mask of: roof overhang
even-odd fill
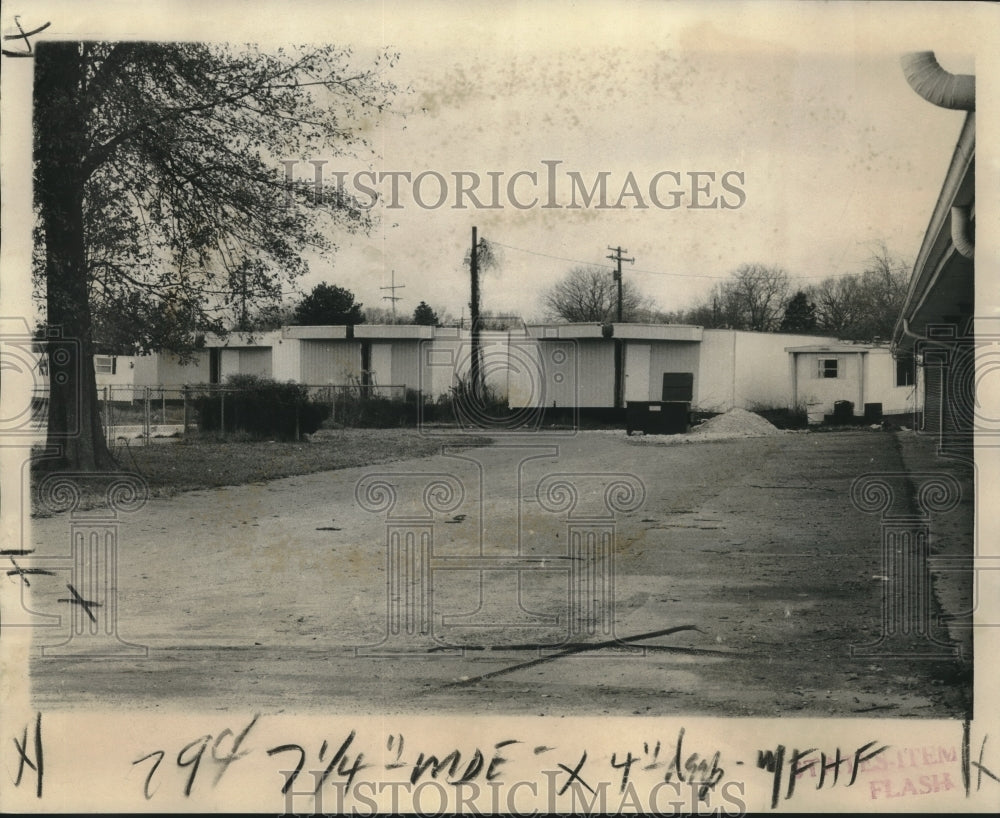
[[[792,354],[866,354],[879,348],[870,346],[850,345],[810,345],[808,346],[786,347],[785,351]]]
[[[286,326],[282,328],[281,333],[282,337],[288,339],[315,340],[347,339],[348,335],[348,327],[341,325],[328,325],[326,326]]]
[[[433,338],[435,333],[435,327],[427,325],[374,325],[363,324],[354,326],[354,337],[358,339],[403,340],[416,340]]]
[[[598,339],[610,337],[627,340],[690,342],[701,342],[704,328],[696,325],[663,324],[614,323],[610,325],[594,323],[575,323],[536,325],[528,327],[528,332],[531,337],[542,339]]]
[[[969,112],[966,116],[947,174],[914,266],[904,304],[893,332],[893,350],[911,352],[915,344],[928,338],[928,328],[934,325],[957,324],[955,336],[962,337],[966,330],[965,324],[974,313],[974,261],[961,253],[952,235],[953,208],[964,208],[973,225],[975,217],[975,112]]]

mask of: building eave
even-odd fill
[[[946,323],[955,315],[965,312],[954,304],[955,292],[963,285],[971,286],[972,262],[959,252],[952,237],[952,207],[968,208],[974,218],[975,190],[975,112],[969,112],[966,117],[942,187],[914,265],[906,297],[892,336],[893,349],[910,350],[916,341],[926,336],[927,324]]]

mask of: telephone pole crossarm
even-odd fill
[[[625,261],[634,264],[635,258],[624,258],[623,254],[629,251],[620,247],[613,247],[609,246],[608,249],[614,252],[606,258],[616,262],[616,268],[613,274],[613,279],[617,284],[617,320],[619,323],[623,321],[623,291],[622,262]]]
[[[405,285],[395,285],[395,277],[394,270],[392,270],[391,277],[391,286],[378,288],[381,290],[390,290],[392,295],[382,296],[383,300],[390,300],[392,304],[393,321],[395,322],[396,318],[396,302],[403,298],[395,295],[395,290],[405,288]]]

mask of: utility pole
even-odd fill
[[[477,227],[472,226],[472,242],[470,258],[471,292],[470,312],[471,346],[470,373],[472,394],[477,401],[482,393],[481,384],[480,339],[480,306],[478,248],[478,238]]]
[[[395,285],[394,270],[393,268],[391,275],[392,284],[388,287],[380,287],[380,290],[390,290],[393,294],[389,296],[382,296],[383,300],[390,300],[392,304],[393,321],[395,324],[396,318],[396,302],[403,298],[395,296],[395,290],[405,288],[405,285]]]
[[[625,261],[634,264],[635,258],[623,258],[623,253],[629,252],[620,247],[609,247],[607,248],[613,251],[612,255],[606,257],[617,262],[617,268],[613,275],[614,279],[617,283],[617,322],[623,322],[623,293],[622,262]]]
[[[617,410],[625,406],[624,395],[624,380],[625,346],[622,339],[615,338],[615,366],[614,405]],[[609,247],[608,249],[614,251],[607,258],[617,262],[617,266],[613,275],[617,285],[617,322],[621,323],[623,319],[623,289],[622,262],[627,261],[634,264],[635,258],[623,258],[623,254],[628,251],[620,247]]]

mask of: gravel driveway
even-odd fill
[[[152,500],[119,527],[118,635],[149,653],[111,658],[41,656],[40,648],[66,641],[69,625],[66,580],[33,583],[33,610],[64,613],[59,626],[35,631],[31,668],[34,702],[48,710],[97,704],[142,709],[179,706],[237,711],[454,712],[566,715],[638,714],[957,717],[965,712],[971,695],[969,661],[918,658],[916,652],[852,657],[851,647],[877,643],[882,627],[883,576],[879,513],[864,513],[851,504],[850,485],[862,473],[903,471],[902,447],[919,445],[900,433],[800,433],[672,446],[647,446],[620,433],[585,432],[573,437],[544,437],[369,468],[355,468]],[[433,533],[433,596],[409,607],[417,629],[386,640],[393,594],[417,593],[387,561],[386,537],[402,531]],[[614,480],[639,486],[640,495],[613,500],[614,566],[579,591],[582,573],[574,572],[568,538],[605,536],[610,527],[605,493]],[[68,554],[69,519],[64,515],[34,521],[34,541],[40,557]],[[385,511],[363,509],[355,490],[365,477],[398,492],[389,530]],[[461,493],[433,498],[428,519],[420,487],[449,475]],[[962,506],[940,517],[954,529],[971,531],[971,492]],[[573,508],[557,489],[566,482],[577,490]],[[950,634],[932,622],[930,636],[946,643]],[[972,547],[952,536],[950,549]],[[419,559],[409,576],[422,577]]]

